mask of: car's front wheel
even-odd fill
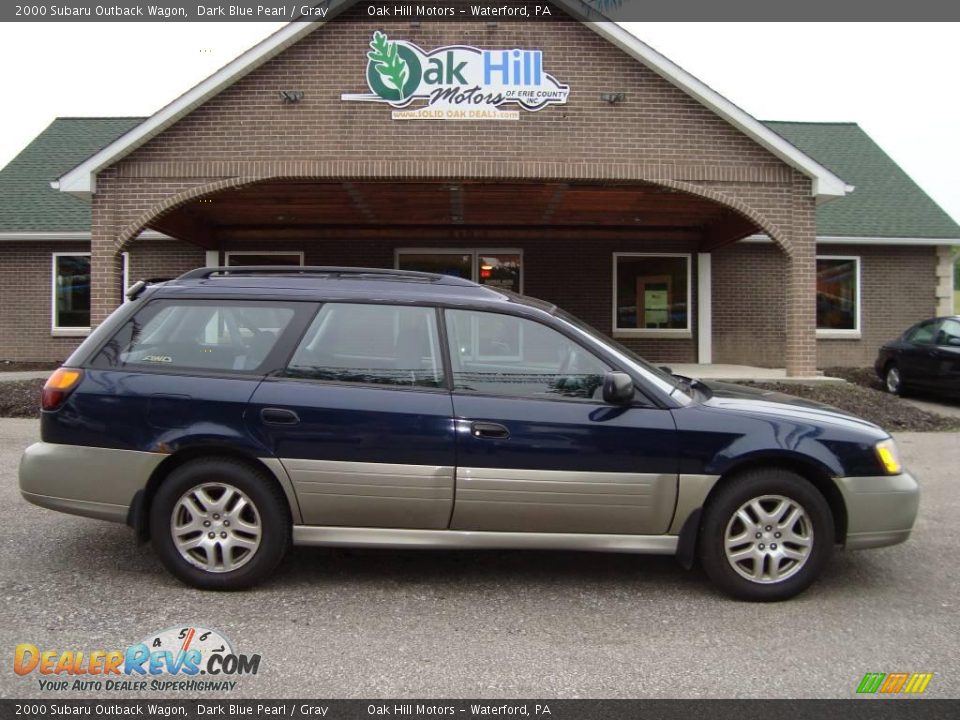
[[[803,477],[782,469],[758,469],[743,473],[721,487],[706,507],[699,535],[700,559],[710,579],[727,593],[739,599],[758,601],[775,601],[790,598],[808,588],[819,575],[829,558],[834,544],[834,525],[829,505],[817,489]]]
[[[230,458],[212,458],[191,461],[177,468],[162,483],[151,505],[150,528],[154,548],[167,569],[185,583],[201,589],[236,590],[252,586],[270,574],[282,559],[290,545],[291,520],[288,506],[282,492],[273,480],[251,466]]]
[[[891,363],[886,366],[884,377],[884,384],[888,392],[895,395],[902,396],[905,394],[905,387],[902,378],[900,369],[895,363]]]

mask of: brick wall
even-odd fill
[[[99,175],[93,203],[94,323],[104,316],[117,292],[119,269],[113,256],[141,227],[201,195],[262,179],[292,177],[380,180],[477,180],[648,181],[707,197],[737,209],[778,240],[790,256],[780,288],[790,310],[784,317],[786,357],[794,372],[809,371],[814,367],[813,318],[813,239],[814,205],[809,180],[681,91],[579,23],[504,23],[490,29],[484,23],[428,23],[413,29],[406,21],[376,26],[395,39],[407,39],[427,49],[449,44],[468,43],[487,48],[536,47],[544,50],[544,69],[571,87],[568,105],[522,114],[518,122],[392,121],[389,108],[376,103],[341,102],[340,93],[365,91],[365,56],[374,25],[339,22],[324,26],[253,71]],[[530,257],[546,267],[578,269],[563,287],[528,285],[527,291],[581,306],[587,319],[603,328],[609,326],[609,261],[597,259],[596,274],[584,272],[583,258],[603,257],[587,234],[576,246],[529,246]],[[664,361],[693,360],[693,340],[632,343],[644,352],[665,352]],[[292,106],[280,103],[279,90],[303,90],[304,100]],[[600,100],[601,92],[626,92],[626,102],[612,106]],[[218,242],[215,230],[198,229],[197,242]]]
[[[779,367],[784,365],[785,311],[787,306],[784,291],[785,257],[773,244],[740,243],[713,253],[713,334],[714,362]],[[818,255],[860,256],[861,260],[861,339],[820,339],[816,341],[817,367],[872,365],[880,346],[919,320],[933,316],[935,307],[934,284],[936,257],[933,247],[820,245]]]
[[[57,252],[89,252],[89,244],[81,242],[5,242],[0,245],[0,354],[0,360],[31,361],[62,361],[82,342],[82,338],[53,337],[51,333],[52,277],[52,253]]]

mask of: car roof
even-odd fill
[[[327,300],[388,301],[416,304],[432,304],[486,306],[521,305],[551,312],[554,305],[505,290],[484,286],[462,278],[430,273],[372,268],[316,266],[241,266],[201,268],[160,284],[152,295],[156,297],[247,296],[251,297],[323,301]]]

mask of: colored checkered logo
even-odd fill
[[[915,673],[900,672],[896,673],[866,673],[855,691],[859,694],[919,694],[924,693],[932,678],[934,673]]]

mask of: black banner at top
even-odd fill
[[[575,17],[582,20],[645,21],[940,21],[960,19],[960,3],[950,3],[939,0],[913,0],[909,3],[886,0],[805,0],[801,2],[772,2],[768,0],[362,0],[189,0],[55,0],[51,2],[28,1],[0,4],[0,20],[8,22],[122,21],[167,22],[243,21],[272,22],[306,21],[323,22],[340,20],[382,22],[393,20],[416,22],[548,22]]]

